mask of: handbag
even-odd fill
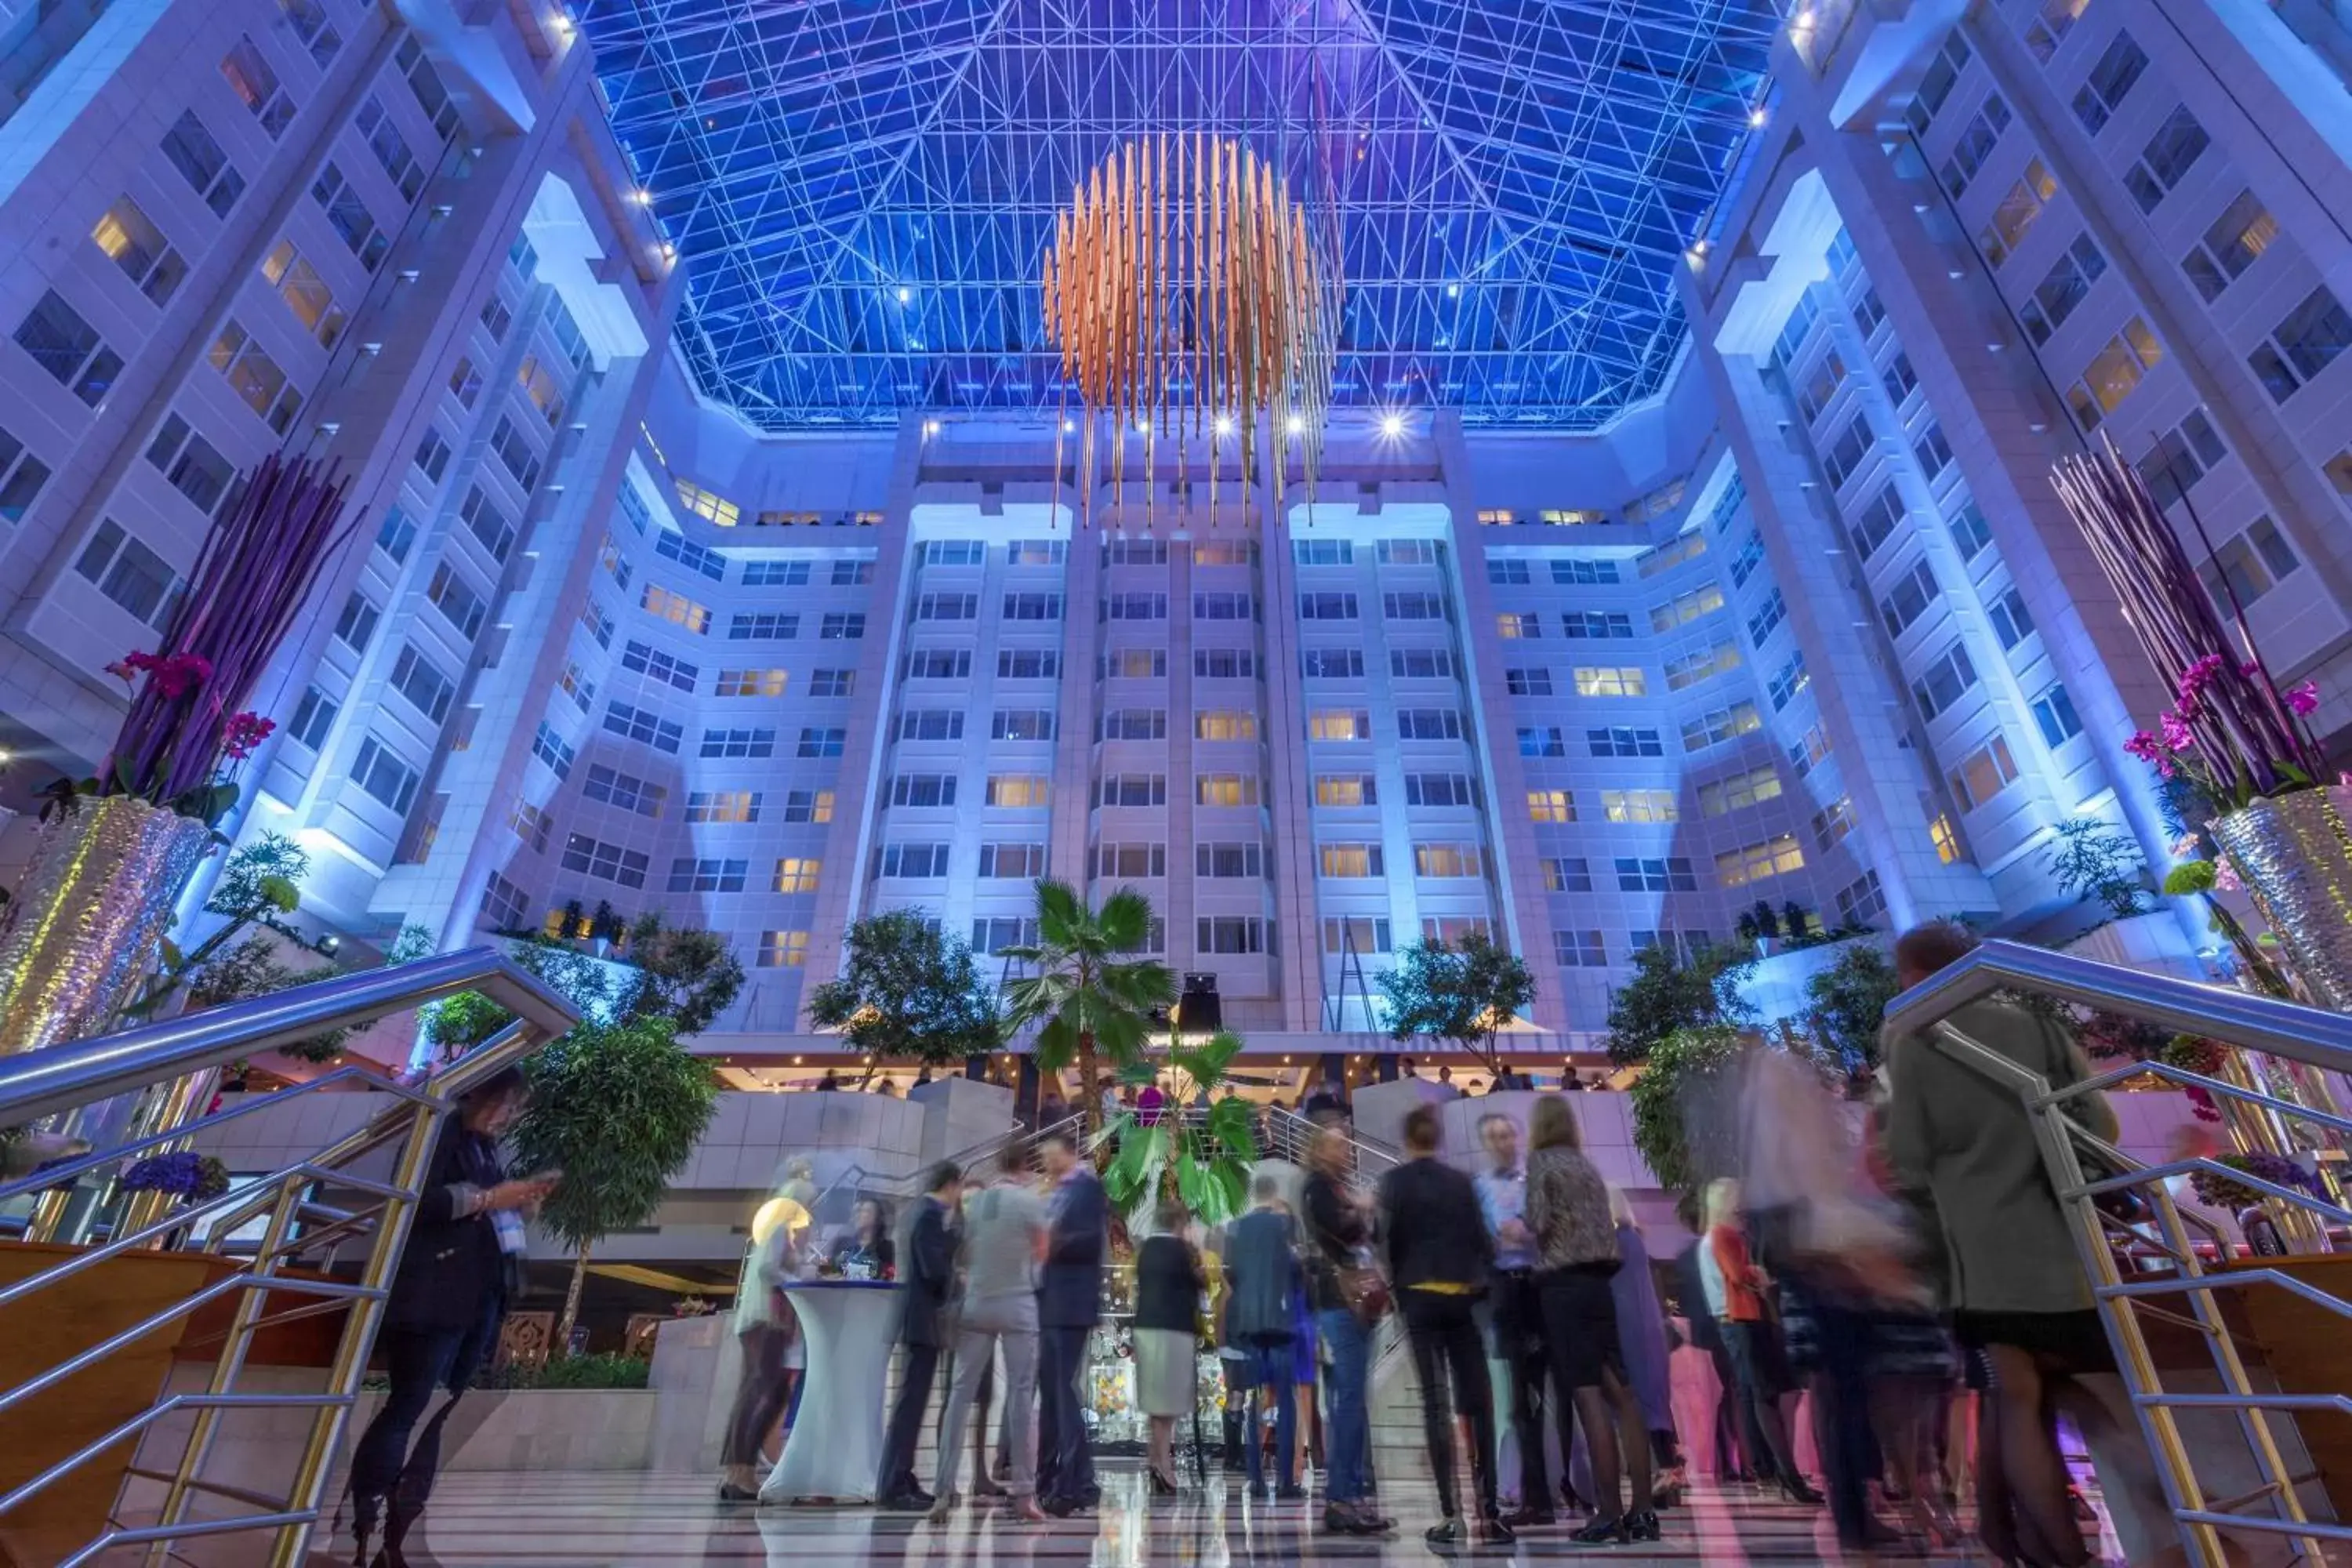
[[[1388,1282],[1376,1268],[1359,1261],[1350,1265],[1332,1265],[1338,1293],[1349,1310],[1367,1329],[1377,1323],[1391,1310],[1393,1303]]]

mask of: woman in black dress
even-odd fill
[[[1158,1211],[1160,1232],[1144,1240],[1136,1254],[1136,1294],[1133,1338],[1137,1401],[1148,1418],[1148,1461],[1153,1495],[1173,1495],[1178,1489],[1172,1461],[1172,1434],[1178,1417],[1197,1408],[1196,1342],[1201,1295],[1206,1282],[1196,1251],[1181,1234],[1189,1217],[1180,1204],[1166,1201]]]

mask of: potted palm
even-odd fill
[[[1015,1031],[1038,1025],[1034,1054],[1039,1070],[1054,1074],[1075,1063],[1080,1077],[1085,1125],[1091,1133],[1102,1126],[1097,1076],[1104,1060],[1119,1068],[1139,1058],[1153,1009],[1176,1001],[1174,976],[1163,963],[1136,955],[1147,945],[1153,917],[1149,899],[1132,888],[1122,887],[1090,911],[1076,889],[1057,879],[1036,883],[1040,940],[1034,945],[1002,948],[1001,953],[1029,971],[1006,986],[1008,1026]]]
[[[1148,1113],[1122,1108],[1107,1126],[1104,1139],[1118,1150],[1103,1174],[1107,1197],[1120,1210],[1131,1215],[1147,1210],[1160,1198],[1173,1198],[1202,1223],[1214,1227],[1246,1208],[1249,1172],[1255,1154],[1252,1105],[1238,1098],[1213,1099],[1244,1042],[1231,1032],[1220,1032],[1193,1047],[1174,1037],[1163,1061],[1135,1063],[1122,1073],[1124,1079],[1162,1083],[1166,1099]]]

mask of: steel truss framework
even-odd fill
[[[888,423],[903,409],[1053,410],[1065,397],[1041,325],[1039,275],[1055,214],[1083,172],[1125,141],[1153,132],[1201,131],[1247,140],[1336,230],[1348,289],[1334,400],[1342,408],[1457,407],[1469,421],[1589,429],[1658,387],[1685,338],[1671,273],[1721,196],[1759,96],[1775,15],[1769,0],[580,0],[615,129],[689,271],[680,342],[703,390],[766,428]]]

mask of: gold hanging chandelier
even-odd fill
[[[1242,144],[1194,132],[1130,142],[1092,170],[1060,213],[1044,264],[1044,321],[1048,340],[1058,352],[1066,395],[1075,389],[1085,414],[1077,477],[1089,522],[1105,439],[1121,513],[1129,433],[1139,439],[1147,491],[1145,524],[1149,529],[1161,442],[1175,442],[1179,473],[1189,473],[1195,442],[1207,458],[1210,521],[1215,521],[1219,462],[1225,452],[1238,457],[1242,491],[1250,494],[1271,457],[1275,497],[1286,477],[1286,443],[1299,443],[1304,480],[1312,488],[1319,465],[1334,374],[1341,283],[1335,257],[1273,165]],[[1056,478],[1065,460],[1057,434]]]

